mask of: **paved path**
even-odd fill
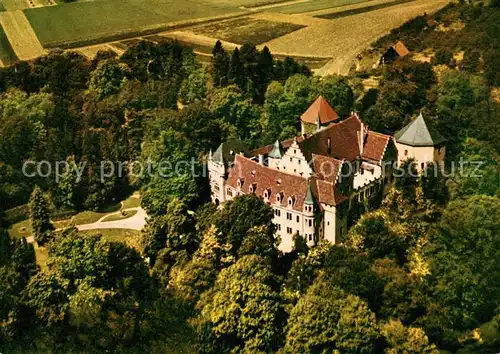
[[[94,223],[82,225],[76,225],[76,228],[80,231],[102,229],[121,229],[142,230],[146,223],[148,217],[145,211],[140,207],[125,209],[123,210],[127,212],[130,211],[137,211],[137,213],[131,217],[125,219],[112,221],[102,221],[112,215],[118,215],[122,212],[119,212],[108,214],[100,219]]]

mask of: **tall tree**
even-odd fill
[[[212,51],[212,80],[215,87],[227,85],[228,81],[229,61],[230,60],[229,56],[224,49],[222,44],[220,40],[218,40],[215,45]]]
[[[279,348],[284,320],[284,310],[281,303],[279,294],[276,290],[276,281],[265,260],[260,257],[254,255],[243,257],[235,264],[221,271],[213,288],[203,295],[198,305],[201,310],[198,327],[200,339],[201,352],[208,353],[257,352],[273,352]]]
[[[35,187],[30,197],[29,205],[29,209],[31,228],[33,234],[37,242],[42,245],[48,241],[51,237],[51,232],[54,228],[50,220],[49,207],[48,201],[43,193],[37,185]]]

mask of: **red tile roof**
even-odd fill
[[[384,156],[386,149],[391,138],[390,136],[378,133],[371,131],[369,131],[365,140],[363,152],[363,159],[376,162],[376,163],[380,163]]]
[[[316,174],[316,179],[327,181],[335,184],[337,180],[340,171],[343,163],[343,161],[332,158],[325,156],[313,154],[312,157],[312,163],[313,169]]]
[[[316,191],[318,202],[324,204],[334,206],[338,205],[344,201],[348,199],[348,198],[342,195],[334,185],[333,183],[326,181],[320,180],[316,180]]]
[[[403,42],[399,41],[393,46],[393,48],[400,57],[403,57],[409,54],[410,53],[406,46],[405,46]]]
[[[335,111],[322,96],[319,96],[303,115],[301,117],[301,121],[307,123],[316,124],[319,117],[319,119],[321,124],[324,125],[338,120],[339,116]]]
[[[269,199],[272,204],[276,204],[276,197],[278,193],[282,193],[281,205],[284,207],[288,205],[288,197],[295,197],[293,209],[297,211],[302,211],[305,198],[307,194],[309,183],[308,179],[283,172],[263,166],[241,155],[237,155],[235,159],[235,163],[229,174],[227,181],[227,185],[238,190],[238,180],[242,180],[243,184],[241,188],[242,193],[246,194],[250,193],[250,185],[256,186],[255,194],[262,197],[266,189],[270,190],[270,195]]]
[[[299,145],[307,160],[310,160],[313,153],[315,154],[333,157],[337,159],[344,159],[348,161],[354,161],[360,154],[358,132],[361,132],[362,122],[356,115],[353,115],[342,122],[335,124],[333,124],[306,139],[301,143]],[[328,145],[328,141],[330,141],[331,147],[329,152]]]
[[[249,156],[267,155],[272,149],[274,145],[275,144],[271,144],[251,151]],[[291,138],[283,141],[281,143],[282,148],[286,150],[286,149],[290,147],[296,138],[298,143],[302,142],[306,137],[307,136],[299,136],[295,138]]]

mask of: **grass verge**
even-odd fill
[[[129,211],[124,211],[122,215],[122,213],[118,213],[110,215],[103,219],[102,222],[108,222],[126,219],[133,217],[136,213],[137,215],[137,210],[133,210]]]

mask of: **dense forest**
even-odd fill
[[[383,49],[402,39],[413,53],[432,47],[436,53],[430,63],[403,58],[367,73],[319,78],[293,59],[276,60],[267,48],[260,50],[249,43],[229,53],[217,42],[209,65],[200,64],[192,50],[174,42],[140,42],[119,57],[110,52],[100,52],[92,62],[73,52],[53,52],[43,58],[0,69],[0,353],[164,352],[169,353],[379,353],[500,352],[500,186],[500,76],[500,3],[462,2],[445,7],[435,15],[415,18],[373,45]],[[167,179],[156,173],[140,176],[114,174],[102,181],[100,174],[101,161],[126,162],[199,160],[198,168],[203,169],[204,157],[226,139],[237,138],[254,148],[299,134],[298,118],[318,95],[323,95],[343,119],[356,110],[372,130],[393,134],[420,112],[447,138],[447,167],[444,173],[400,176],[378,208],[366,210],[339,245],[323,242],[309,250],[297,236],[293,253],[280,254],[274,234],[273,211],[260,197],[240,196],[219,209],[210,204],[207,178],[186,169]],[[52,220],[86,210],[98,210],[136,191],[141,191],[143,208],[151,215],[137,242],[111,242],[98,235],[82,235],[75,228],[56,229]],[[8,234],[9,225],[28,217],[35,240],[49,250],[46,267],[37,266],[32,245]],[[362,80],[369,75],[381,76],[379,88],[364,89]],[[48,161],[39,171],[23,168],[26,161]],[[440,31],[436,25],[464,24],[458,30]],[[65,167],[58,176],[50,166],[66,161]],[[461,161],[461,173],[451,173],[452,162]],[[81,179],[74,171],[85,163]],[[457,51],[464,51],[463,60],[453,57]]]

